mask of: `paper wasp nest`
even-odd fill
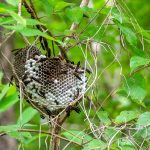
[[[32,46],[33,47],[27,47],[23,49],[21,49],[17,54],[16,52],[15,58],[14,65],[16,73],[18,76],[23,82],[25,86],[25,92],[30,96],[31,100],[32,101],[36,104],[38,108],[46,109],[52,113],[56,112],[68,106],[70,102],[74,101],[77,97],[83,95],[85,91],[85,79],[86,81],[85,73],[84,69],[78,66],[79,65],[74,65],[63,60],[62,60],[58,57],[48,58],[44,55],[40,54],[37,48]]]

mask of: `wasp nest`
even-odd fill
[[[65,108],[73,101],[79,96],[83,95],[85,91],[85,80],[86,82],[85,72],[83,68],[79,67],[79,63],[78,65],[74,65],[65,61],[58,57],[48,58],[44,55],[40,54],[37,48],[32,46],[33,47],[27,47],[23,49],[20,50],[15,56],[15,60],[14,65],[16,72],[18,76],[23,82],[25,86],[25,91],[30,97],[32,101],[38,105],[37,107],[41,109],[41,108],[45,108],[46,109],[53,114],[53,112],[56,112]]]

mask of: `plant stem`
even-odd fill
[[[59,135],[61,130],[60,121],[59,123],[60,118],[58,117],[56,118],[55,118],[53,123],[52,124],[52,132],[51,141],[50,150],[59,150],[60,148],[60,138],[56,135]]]

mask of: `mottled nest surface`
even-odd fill
[[[34,46],[30,46],[19,50],[15,53],[14,63],[15,72],[15,82],[19,87],[19,83],[18,79],[23,81],[24,84],[23,89],[25,97],[27,98],[32,105],[33,106],[42,112],[46,113],[48,112],[52,114],[57,114],[61,110],[65,108],[73,101],[84,94],[86,83],[85,70],[77,65],[72,64],[67,62],[59,57],[48,58],[44,55],[40,54],[39,50]]]

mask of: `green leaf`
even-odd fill
[[[33,136],[33,137],[28,139],[28,140],[25,141],[25,144],[29,144],[34,141],[38,139],[39,139],[39,135],[37,135]],[[42,134],[41,132],[40,137],[40,138],[45,137],[47,137],[47,134]]]
[[[8,13],[8,10],[11,11],[15,10],[16,8],[13,7],[5,4],[4,3],[0,3],[0,13]]]
[[[92,149],[97,150],[95,149],[99,150],[103,150],[106,149],[107,145],[106,143],[105,143],[101,140],[93,139],[93,140],[86,144],[85,144],[83,149],[81,150],[87,150]]]
[[[150,126],[146,127],[136,126],[140,129],[137,131],[136,132],[135,137],[137,138],[141,137],[147,140],[150,140]],[[140,127],[142,128],[139,128]]]
[[[131,72],[138,68],[139,67],[144,65],[148,65],[150,63],[150,59],[141,57],[139,56],[133,56],[130,61],[130,64]]]
[[[26,24],[29,25],[44,25],[44,23],[42,23],[39,21],[35,19],[24,19],[26,20]]]
[[[119,124],[126,123],[137,118],[138,117],[138,113],[135,111],[122,111],[119,116],[116,117],[115,122],[115,123]]]
[[[54,9],[55,1],[51,1],[49,2],[48,0],[44,0],[44,3],[42,3],[44,10],[45,8],[45,13],[47,16],[51,16],[51,14],[52,14]]]
[[[23,125],[30,121],[37,113],[37,110],[36,110],[31,107],[27,107],[29,108],[26,108],[22,114],[22,120],[19,119],[21,118],[18,119],[17,124],[22,124]]]
[[[122,137],[124,138],[118,139],[118,142],[117,142],[122,149],[123,150],[129,150],[127,149],[132,150],[136,150],[135,147],[135,145],[129,140],[131,139],[126,138]]]
[[[20,129],[20,125],[16,124],[14,124],[10,125],[0,126],[0,132],[9,132],[18,131],[16,130]],[[30,128],[28,127],[32,128],[30,127],[34,127],[37,125],[31,124],[27,124],[24,126]]]
[[[12,132],[8,132],[8,135],[11,136],[11,137],[16,139],[20,141],[25,144],[28,140],[32,138],[31,134],[29,133],[31,132],[22,132],[14,131]]]
[[[84,16],[90,17],[91,18],[95,16],[96,10],[94,8],[90,8],[87,6],[85,6],[81,8],[83,10]]]
[[[19,0],[6,0],[7,3],[14,6],[18,6]]]
[[[4,17],[0,18],[0,25],[9,24],[14,24],[15,22],[13,18],[11,17]]]
[[[121,136],[121,132],[118,132],[119,129],[114,128],[116,127],[108,126],[109,127],[105,128],[104,132],[104,136],[107,141],[111,139],[111,138],[115,139],[115,140],[120,138]],[[115,134],[116,136],[113,138],[113,137]]]
[[[77,143],[82,144],[84,142],[86,142],[92,140],[93,138],[82,131],[71,130],[71,132],[69,129],[69,132],[63,132],[62,135],[66,137],[68,139]]]
[[[145,30],[141,27],[140,26],[141,32],[140,33],[145,37],[145,41],[146,39],[149,43],[150,39],[150,34],[148,30]],[[135,26],[137,29],[138,31],[139,28],[136,24]]]
[[[73,22],[77,24],[80,23],[81,20],[83,16],[83,12],[81,8],[79,7],[73,7],[75,8],[66,9],[66,16],[71,20],[69,21]]]
[[[0,94],[0,102],[7,93],[10,88],[9,85],[5,85]]]
[[[104,27],[102,27],[100,31],[99,28],[98,30],[99,26],[97,26],[90,24],[87,28],[86,32],[83,33],[83,38],[88,37],[93,37],[95,41],[98,41],[102,39],[104,35]],[[98,34],[95,34],[96,33]]]
[[[57,41],[52,37],[50,36],[45,33],[40,31],[41,30],[29,28],[24,28],[18,31],[23,34],[25,36],[38,36],[36,35],[41,36],[42,36],[50,40]]]
[[[133,30],[128,27],[124,25],[118,25],[123,34],[125,35],[126,39],[130,45],[135,46],[137,46],[137,39],[136,34],[132,31]]]
[[[106,125],[110,125],[111,123],[110,118],[109,120],[108,113],[105,111],[99,111],[96,113],[101,122]]]
[[[48,34],[40,31],[41,30],[36,29],[28,28],[21,25],[8,26],[4,25],[2,26],[8,29],[14,30],[24,35],[25,36],[30,36],[28,37],[33,36],[42,36],[50,40],[56,41],[59,42],[59,41],[52,37],[48,35],[46,35]]]
[[[121,145],[121,150],[136,150],[138,149],[132,146],[126,145],[122,146]]]
[[[7,11],[17,22],[19,24],[23,26],[26,26],[26,21],[23,17],[18,15],[18,14],[12,11]]]
[[[59,11],[67,7],[72,5],[73,4],[62,1],[59,1],[55,6],[55,10],[58,11]]]
[[[118,21],[122,24],[123,23],[128,23],[129,22],[129,18],[124,15],[122,11],[120,11],[115,7],[113,7],[113,9],[111,11],[112,18]]]
[[[30,133],[28,132],[19,132],[18,129],[20,128],[19,125],[10,125],[6,126],[0,126],[0,132],[2,132],[3,134],[3,132],[7,134],[13,138],[17,139],[24,143],[29,142],[27,141],[31,140],[32,137]]]
[[[128,95],[132,97],[130,98],[139,104],[142,104],[142,102],[146,95],[146,85],[145,80],[143,76],[139,74],[134,75],[133,77],[126,79],[125,83],[124,84],[125,90],[127,94]]]
[[[4,28],[12,30],[19,31],[24,29],[24,26],[22,25],[3,25]]]
[[[14,93],[13,95],[8,96],[2,100],[0,102],[0,112],[4,112],[5,111],[17,102],[18,102],[18,93]]]
[[[118,11],[119,10],[115,7],[114,6],[111,12],[112,17],[117,20],[121,23],[123,22],[122,15],[122,13]]]
[[[142,128],[146,126],[149,126],[150,124],[150,112],[144,112],[144,113],[140,115],[137,121],[136,126],[141,128],[142,126]]]
[[[20,129],[20,125],[16,124],[12,124],[14,125],[10,125],[0,126],[0,132],[9,132],[18,131],[16,130]],[[31,124],[27,124],[24,126],[29,128],[30,127],[31,128],[32,126],[32,128],[36,126],[36,125]]]
[[[15,131],[20,127],[17,125],[7,125],[9,126],[5,125],[7,126],[0,126],[0,132],[10,132]]]

